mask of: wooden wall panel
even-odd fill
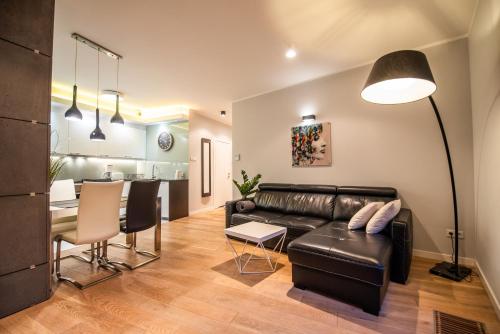
[[[7,275],[0,276],[0,318],[8,315],[30,306],[48,299],[50,295],[50,265],[46,263],[31,269],[30,268]]]
[[[52,56],[53,32],[54,10],[54,0],[2,0],[0,3],[0,38],[4,39],[33,50],[38,50],[42,53],[49,56]]]
[[[0,261],[0,276],[10,272],[13,272],[28,268],[33,265],[39,265],[48,261],[48,231],[46,223],[48,216],[48,195],[38,195],[34,196],[12,196],[0,197],[1,226],[0,243],[0,254],[2,254],[2,261]]]
[[[51,58],[2,40],[0,40],[0,71],[2,78],[0,81],[0,117],[7,117],[17,119],[30,121],[35,120],[41,123],[49,123],[49,114],[47,111],[50,105]]]
[[[48,191],[48,154],[49,126],[41,124],[34,124],[27,122],[0,118],[0,158],[0,192],[0,196],[7,195],[17,195],[34,193],[44,193]]]

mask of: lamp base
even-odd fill
[[[430,273],[449,279],[459,282],[471,274],[471,269],[461,265],[455,266],[455,264],[448,262],[440,262],[442,263],[437,263],[434,267],[429,270]]]

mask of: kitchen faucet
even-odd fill
[[[154,163],[152,166],[152,179],[156,179],[155,172],[156,165]]]

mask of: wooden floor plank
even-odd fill
[[[278,272],[267,275],[239,275],[223,234],[225,212],[219,209],[211,212],[196,215],[162,224],[162,258],[132,272],[124,271],[123,275],[83,291],[78,290],[63,283],[55,283],[54,296],[47,301],[0,320],[0,333],[183,333],[432,333],[433,323],[432,313],[434,309],[484,322],[489,333],[500,332],[500,324],[479,278],[473,277],[471,282],[453,282],[428,274],[433,261],[420,258],[414,258],[410,278],[407,285],[391,283],[379,318],[368,314],[356,307],[312,292],[295,289],[291,281],[291,266],[285,253],[279,257],[280,266]],[[63,261],[62,271],[86,281],[107,273],[72,259]],[[134,262],[143,259],[126,250],[110,248],[109,257]],[[138,241],[140,248],[153,249],[153,230],[139,233]],[[64,252],[78,254],[83,248],[79,248]],[[236,247],[240,252],[243,246],[237,243]],[[117,241],[124,241],[124,236],[118,236]]]

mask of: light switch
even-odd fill
[[[240,161],[240,154],[235,154],[234,157],[235,162],[236,161]]]

